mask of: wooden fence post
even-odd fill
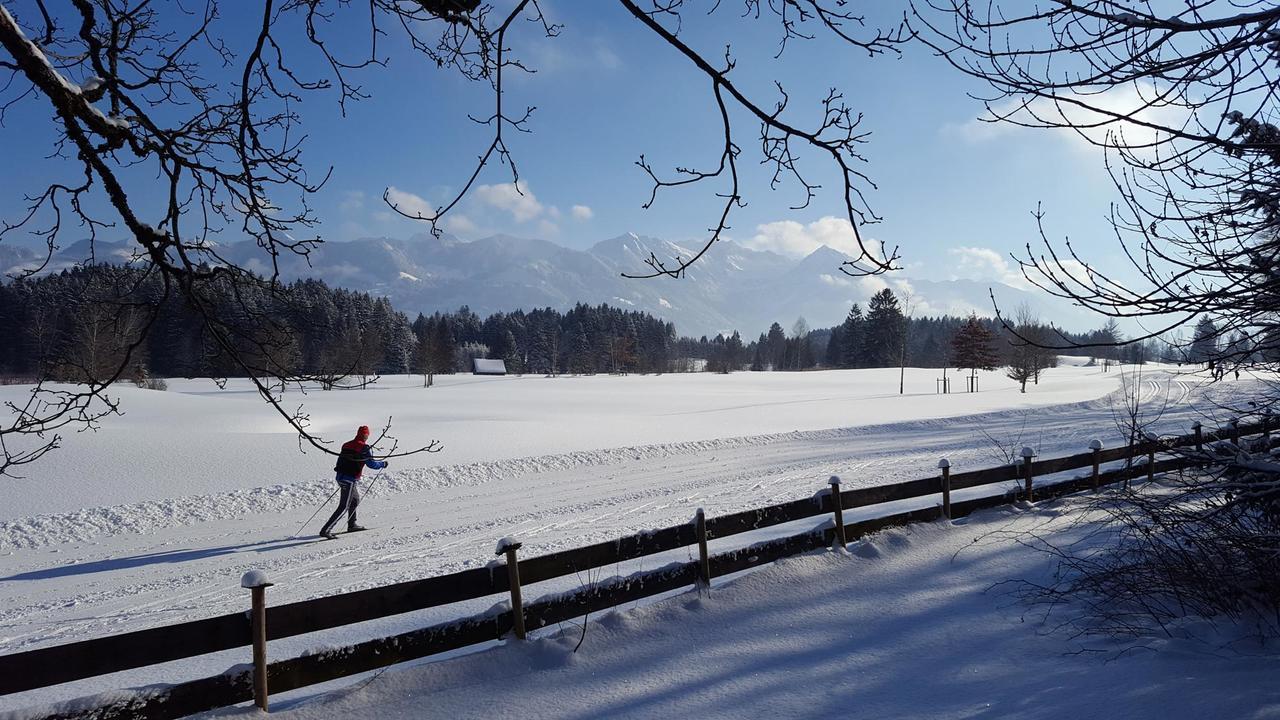
[[[698,583],[709,590],[710,584],[710,574],[705,515],[703,508],[698,508],[695,517],[695,532],[699,548],[699,564]]]
[[[251,589],[251,629],[253,672],[253,684],[255,705],[264,712],[269,712],[268,701],[268,688],[266,646],[265,605],[265,589],[273,585],[262,570],[252,570],[243,575],[241,581],[242,588]]]
[[[1262,432],[1265,450],[1269,450],[1271,445],[1271,431],[1270,427],[1271,423],[1271,410],[1268,408],[1263,411],[1261,425],[1262,423]]]
[[[1195,446],[1197,452],[1203,452],[1203,431],[1201,422],[1197,420],[1193,422],[1192,429],[1195,436]]]
[[[508,574],[513,622],[513,629],[518,640],[526,639],[526,631],[524,622],[519,570],[517,552],[522,545],[509,538],[503,538],[498,544],[495,554],[505,554]]]
[[[1025,497],[1028,502],[1033,502],[1033,484],[1032,461],[1035,454],[1033,449],[1029,447],[1023,447],[1021,453],[1025,466]]]
[[[1100,454],[1104,444],[1098,439],[1094,439],[1090,441],[1089,446],[1092,452],[1092,484],[1094,493],[1099,490],[1100,482]]]
[[[1146,439],[1148,446],[1148,483],[1154,482],[1154,476],[1155,454],[1158,442],[1154,435],[1147,435]]]
[[[1239,431],[1239,418],[1234,417],[1229,420],[1230,429],[1230,436],[1233,442],[1237,445],[1239,445],[1240,434]]]
[[[942,511],[944,517],[949,520],[951,519],[950,478],[950,464],[948,459],[944,458],[939,460],[937,467],[941,470],[942,497],[943,507]]]
[[[835,538],[844,549],[847,545],[842,513],[842,502],[840,494],[840,477],[832,475],[829,479],[830,491],[834,516]]]

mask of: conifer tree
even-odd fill
[[[865,355],[867,367],[893,367],[898,365],[901,342],[901,335],[904,331],[904,317],[897,299],[892,290],[885,288],[877,293],[870,299],[865,324]]]
[[[842,342],[840,366],[846,368],[854,368],[863,366],[865,359],[865,319],[859,304],[854,303],[841,327]]]
[[[780,370],[785,368],[786,350],[786,336],[779,323],[775,322],[769,328],[767,336],[767,361],[771,370]]]
[[[980,321],[975,314],[971,314],[967,321],[958,329],[952,339],[951,360],[957,369],[970,369],[970,377],[969,391],[975,390],[977,370],[993,370],[999,365],[999,357],[995,349],[996,334]]]
[[[833,328],[830,335],[824,355],[823,365],[829,368],[837,368],[842,367],[842,358],[844,346],[844,326],[840,325]]]
[[[1209,316],[1202,316],[1196,325],[1191,344],[1189,358],[1192,363],[1208,363],[1215,359],[1218,354],[1219,346],[1219,331],[1217,326]]]

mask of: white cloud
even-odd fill
[[[611,46],[602,38],[596,37],[593,41],[593,51],[595,67],[611,70],[616,69],[622,65],[621,60]]]
[[[767,250],[794,257],[805,256],[824,245],[856,258],[863,254],[857,243],[852,227],[847,219],[830,216],[826,216],[806,225],[795,221],[780,221],[758,225],[754,236],[742,243],[747,247],[759,250]]]
[[[576,204],[572,206],[571,213],[574,219],[582,221],[589,220],[594,216],[592,209],[588,206]]]
[[[537,231],[540,237],[545,238],[558,236],[559,232],[559,226],[555,223],[545,219],[542,219],[537,226]]]
[[[889,284],[882,275],[865,275],[855,278],[856,283],[861,289],[863,296],[868,298],[877,293],[889,287]]]
[[[969,144],[979,144],[998,139],[1012,134],[1016,131],[1023,130],[1023,128],[1006,123],[975,118],[966,122],[960,123],[947,123],[943,125],[942,130],[944,136],[957,137]]]
[[[916,302],[915,296],[916,292],[910,281],[904,278],[891,279],[891,283],[895,290],[895,293],[899,298],[904,300],[909,298],[913,303]]]
[[[441,223],[444,230],[457,235],[468,236],[473,236],[478,235],[480,231],[475,222],[465,215],[456,212],[452,212],[445,215]]]
[[[1071,125],[1082,130],[1054,129],[1048,131],[1062,139],[1077,151],[1092,153],[1098,150],[1097,144],[1117,145],[1138,148],[1158,141],[1163,137],[1158,131],[1125,119],[1114,119],[1113,114],[1156,125],[1178,127],[1182,115],[1177,108],[1155,102],[1156,92],[1148,83],[1113,88],[1103,93],[1081,96],[1079,100],[1098,110],[1089,109],[1065,102],[1056,103],[1040,97],[1025,105],[1015,98],[993,107],[994,116],[1007,116],[1021,123],[1036,124],[1047,123]],[[976,144],[996,140],[1029,129],[1010,122],[994,122],[974,119],[965,123],[944,125],[943,132]],[[1145,154],[1145,149],[1136,151]]]
[[[524,223],[542,215],[545,209],[530,190],[526,181],[521,181],[517,184],[509,183],[477,186],[474,191],[474,197],[483,204],[509,213],[516,222]]]
[[[996,281],[1020,289],[1029,289],[1031,286],[1023,276],[1020,269],[1013,264],[1006,255],[990,248],[962,246],[948,249],[948,253],[953,259],[950,265],[950,279],[963,279],[987,281]]]
[[[364,209],[366,196],[364,191],[347,191],[343,193],[343,198],[339,205],[339,210],[346,214],[353,214]]]
[[[346,240],[355,239],[367,235],[367,227],[363,224],[347,221],[340,224],[340,233]],[[248,268],[257,272],[255,268]]]
[[[537,72],[532,79],[547,78],[560,73],[596,73],[614,71],[624,63],[609,40],[603,37],[594,37],[586,41],[567,39],[563,36],[550,43],[544,38],[536,38],[531,42],[518,44],[514,49]]]
[[[887,280],[883,275],[868,275],[852,276],[842,273],[823,273],[818,276],[819,280],[828,286],[850,290],[849,296],[852,301],[863,302],[884,289],[892,287],[900,300],[910,294],[914,306],[920,303],[909,281],[902,279]]]
[[[428,201],[417,195],[392,186],[387,189],[387,199],[402,212],[411,215],[420,215],[427,218],[434,214],[434,209]]]

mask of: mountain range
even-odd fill
[[[1099,320],[1066,302],[994,282],[966,280],[935,281],[902,277],[849,277],[839,268],[849,257],[824,245],[800,260],[722,240],[679,278],[627,279],[621,274],[644,272],[650,251],[662,258],[691,255],[691,250],[671,242],[629,233],[600,242],[585,250],[570,249],[548,241],[499,235],[473,241],[422,234],[407,239],[373,238],[324,243],[305,258],[287,253],[279,259],[284,280],[315,276],[331,285],[387,296],[396,308],[410,315],[452,310],[466,304],[479,315],[548,306],[563,310],[579,302],[641,310],[673,322],[680,334],[695,336],[737,330],[750,339],[776,321],[787,329],[802,315],[813,329],[840,323],[853,302],[865,303],[872,294],[887,285],[900,294],[909,290],[914,315],[994,315],[989,293],[993,291],[1005,313],[1026,301],[1044,320],[1074,331],[1099,326]],[[268,268],[264,253],[254,243],[236,243],[218,248],[224,259],[264,273]],[[7,274],[44,256],[42,251],[0,243],[0,269]],[[55,272],[90,259],[88,240],[58,250],[44,272]],[[132,256],[131,243],[98,241],[92,250],[96,262],[127,262]]]

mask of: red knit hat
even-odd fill
[[[367,439],[370,434],[370,430],[368,426],[361,425],[357,430],[356,439]]]

